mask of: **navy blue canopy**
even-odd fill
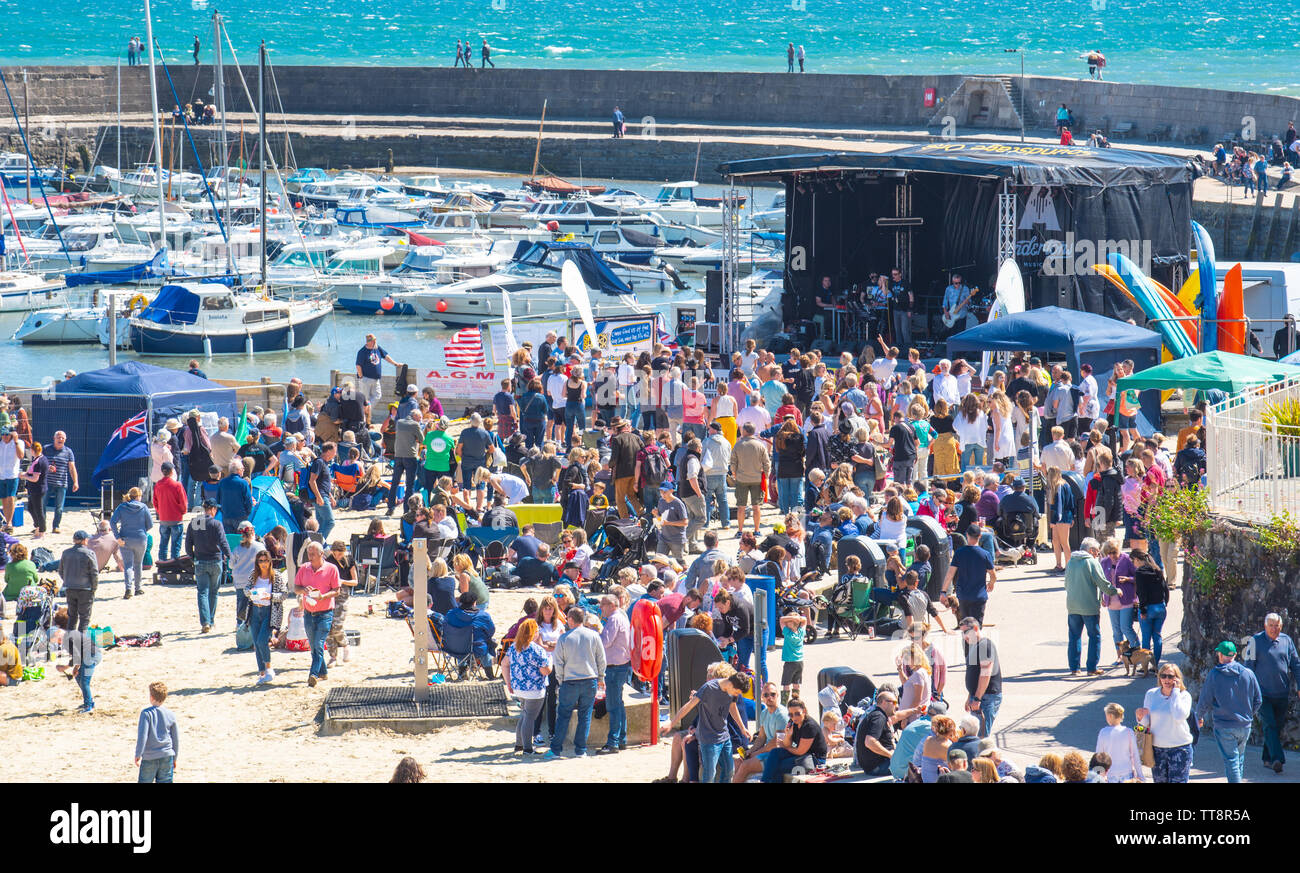
[[[81,488],[76,496],[88,500],[97,499],[96,487],[90,478],[113,432],[135,415],[147,411],[148,432],[151,437],[168,418],[181,418],[190,408],[232,418],[236,417],[235,390],[187,372],[131,361],[108,368],[82,373],[32,396],[33,436],[47,446],[58,429],[67,433],[67,443],[76,456]],[[148,459],[123,461],[105,471],[104,479],[113,478],[118,495],[147,475]]]
[[[540,242],[530,243],[526,240],[519,242],[513,257],[514,264],[538,269],[554,271],[557,283],[565,260],[570,260],[575,263],[587,287],[600,293],[615,295],[633,295],[633,290],[611,270],[600,255],[587,243],[573,242]]]
[[[153,301],[140,313],[139,318],[160,324],[195,324],[201,299],[190,290],[181,285],[168,285],[163,287]]]
[[[1092,365],[1094,377],[1103,390],[1115,363],[1127,359],[1134,360],[1135,373],[1158,363],[1162,341],[1158,334],[1150,330],[1098,314],[1052,306],[1048,306],[1006,316],[981,324],[950,337],[947,342],[948,354],[953,358],[986,351],[1023,351],[1064,355],[1076,385],[1080,378],[1080,366],[1085,363]],[[1146,410],[1144,396],[1144,413],[1150,421],[1158,421],[1158,403]]]

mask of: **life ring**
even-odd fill
[[[143,309],[149,302],[147,297],[143,294],[137,294],[129,300],[127,308],[128,317],[139,309]]]

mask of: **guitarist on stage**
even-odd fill
[[[951,330],[960,322],[964,322],[964,328],[974,326],[975,320],[969,305],[977,289],[972,289],[965,286],[961,274],[953,273],[952,282],[945,290],[942,303],[942,316],[945,326]]]

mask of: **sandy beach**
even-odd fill
[[[235,591],[222,588],[214,631],[200,635],[193,587],[146,585],[146,596],[124,601],[121,574],[114,569],[102,575],[91,621],[121,633],[163,632],[163,646],[147,649],[115,648],[107,652],[91,683],[97,709],[90,715],[75,714],[81,698],[75,685],[50,668],[46,680],[0,690],[0,727],[11,748],[34,751],[0,757],[0,778],[9,781],[134,781],[133,749],[137,719],[150,681],[163,680],[171,690],[166,704],[179,718],[182,746],[175,778],[189,782],[386,781],[402,756],[414,755],[434,782],[521,782],[566,781],[646,783],[667,773],[669,746],[631,748],[617,755],[551,761],[513,756],[513,732],[484,723],[450,727],[419,736],[364,729],[330,737],[319,732],[323,698],[332,685],[410,682],[413,649],[407,625],[383,616],[388,595],[352,597],[346,626],[362,633],[350,662],[332,668],[329,680],[312,689],[307,686],[308,653],[273,653],[276,681],[257,687],[254,654],[235,650]],[[1012,760],[1032,764],[1044,751],[1077,748],[1089,754],[1103,721],[1101,706],[1114,699],[1133,712],[1154,680],[1127,676],[1115,666],[1109,628],[1102,630],[1102,677],[1070,679],[1066,674],[1064,592],[1060,577],[1050,575],[1051,556],[1043,555],[1039,564],[1002,570],[988,611],[989,633],[999,645],[1007,689],[995,736]],[[806,648],[805,697],[813,697],[818,669],[849,664],[883,682],[891,678],[896,641],[859,639],[816,642]],[[537,591],[493,591],[489,606],[500,635],[519,615],[523,601]],[[1221,763],[1211,741],[1197,747],[1194,781],[1223,781]],[[1180,595],[1173,595],[1166,630],[1165,657],[1181,658],[1176,649],[1182,615]],[[69,543],[72,530],[91,525],[88,511],[69,512],[59,536],[44,540],[57,553]],[[376,514],[340,513],[335,538],[361,531]],[[960,662],[960,641],[955,633],[935,638],[951,665]],[[1262,772],[1253,746],[1246,778],[1280,782],[1288,777]],[[961,672],[950,668],[947,698],[959,706],[963,696]],[[779,651],[769,652],[769,669],[779,673]],[[734,550],[734,538],[723,536],[721,549]],[[950,613],[942,614],[949,629],[955,624]]]

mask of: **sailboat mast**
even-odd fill
[[[153,36],[150,0],[145,0],[146,24],[146,40],[150,50],[149,76],[155,147],[157,158],[157,185],[160,243],[164,263],[166,262],[167,240],[165,228],[165,200],[162,173],[163,154],[161,125],[159,111],[155,59],[155,45]]]
[[[116,72],[117,107],[116,124],[117,156],[116,167],[120,173],[122,164],[121,159],[121,87],[120,54],[117,59]]]
[[[265,120],[264,87],[266,60],[265,41],[260,43],[259,56],[258,92],[259,156],[261,215],[260,244],[261,283],[265,292],[267,282],[267,179],[266,174],[267,150]]]
[[[545,98],[539,126],[539,129],[535,151],[535,154],[530,181],[535,179],[539,162],[541,141],[547,106],[547,101]]]
[[[224,83],[223,22],[219,11],[214,11],[213,16],[215,60],[216,64],[215,94],[220,114],[220,165],[224,167],[225,178],[222,187],[225,206],[225,226],[232,227],[231,218],[228,158],[227,125]],[[227,240],[227,267],[229,273],[234,273],[234,263],[233,248]]]

